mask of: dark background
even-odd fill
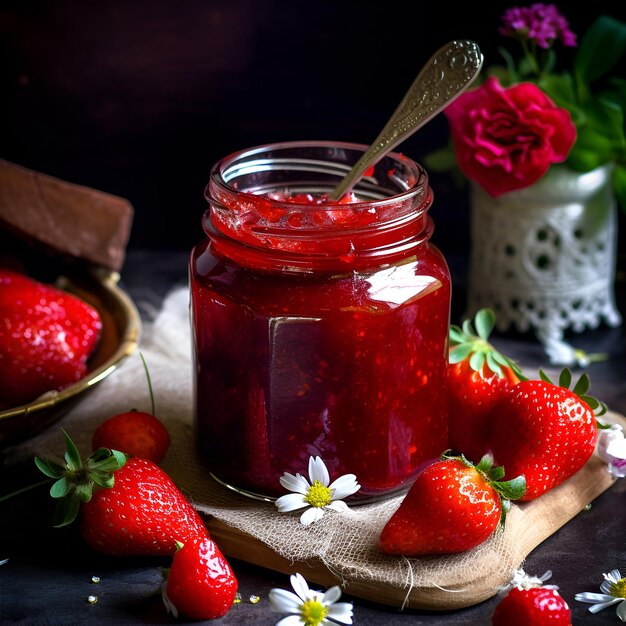
[[[487,10],[483,3],[329,1],[271,0],[123,0],[14,1],[0,4],[2,115],[0,119],[0,157],[46,173],[128,198],[136,208],[130,248],[190,249],[201,237],[200,217],[205,208],[203,190],[212,164],[224,155],[246,147],[279,140],[328,139],[369,143],[376,135],[427,58],[450,38],[472,38],[480,44],[488,65],[501,61],[496,46],[505,45],[516,52],[516,43],[497,35],[500,14],[513,3],[497,3]],[[432,176],[436,197],[433,213],[437,227],[434,239],[446,255],[466,257],[469,247],[467,194],[444,175]],[[402,151],[416,160],[447,142],[447,125],[442,115],[400,146]],[[614,0],[594,4],[563,7],[575,32],[582,33],[595,16],[603,12],[625,19],[626,9],[617,14]],[[560,61],[567,68],[572,52],[558,47]]]

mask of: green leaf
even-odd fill
[[[488,474],[488,478],[493,481],[498,481],[504,477],[505,473],[504,467],[500,466],[491,469]]]
[[[67,465],[70,470],[75,471],[82,467],[82,461],[79,453],[74,443],[65,430],[62,429],[63,434],[65,439],[66,447],[66,451],[64,455]]]
[[[41,459],[35,456],[34,461],[38,469],[47,476],[54,478],[58,478],[62,477],[65,472],[66,468],[59,464],[53,461],[46,459]]]
[[[450,171],[456,168],[457,163],[454,151],[449,145],[447,147],[436,150],[430,153],[423,159],[424,163],[429,171],[441,173]]]
[[[454,347],[449,353],[449,363],[452,364],[458,363],[462,361],[469,356],[472,350],[471,344],[467,343],[463,343]]]
[[[489,337],[495,325],[495,313],[490,309],[482,309],[477,312],[474,323],[479,337],[486,341]]]
[[[66,496],[71,490],[71,485],[67,478],[61,478],[51,485],[50,494],[52,498],[62,498]]]
[[[584,35],[577,50],[574,60],[574,72],[578,83],[583,91],[587,91],[587,84],[605,75],[620,59],[626,50],[626,24],[608,16],[604,15],[596,19]]]
[[[462,329],[465,334],[470,337],[475,337],[476,333],[471,321],[471,320],[467,319],[463,321],[462,325]]]
[[[465,336],[462,331],[458,326],[452,325],[449,330],[449,335],[450,341],[459,344],[463,343],[465,340]]]
[[[568,368],[564,368],[559,377],[559,386],[568,389],[571,383],[572,377],[571,372]]]
[[[513,479],[505,482],[495,482],[494,487],[502,496],[508,500],[515,500],[520,498],[526,493],[526,480],[524,475],[521,475]]]
[[[576,113],[576,98],[573,80],[571,76],[566,74],[552,74],[542,78],[538,82],[538,86],[554,101],[557,106],[568,109],[572,113],[572,117],[576,118],[580,113]],[[574,111],[570,110],[574,106]]]
[[[487,473],[490,471],[493,465],[494,461],[493,455],[488,453],[484,455],[476,466],[476,469],[482,472]]]
[[[516,65],[513,57],[507,49],[503,47],[498,47],[497,49],[498,51],[504,59],[509,76],[509,80],[508,85],[514,83],[519,82],[519,78],[517,72]],[[503,82],[501,83],[505,86],[507,86],[507,83]]]
[[[53,525],[58,528],[66,526],[72,523],[77,517],[80,507],[80,501],[73,497],[70,497],[60,500],[55,510],[53,518]]]
[[[504,373],[501,368],[496,359],[495,356],[498,353],[490,351],[486,353],[486,360],[488,368],[494,373],[498,375],[500,378],[504,378]]]
[[[115,481],[114,475],[109,473],[94,471],[91,475],[93,482],[97,485],[103,488],[113,488]]]
[[[470,368],[477,372],[480,372],[484,364],[486,356],[484,352],[474,352],[471,356],[469,362]]]
[[[588,375],[584,372],[579,379],[574,387],[573,392],[575,394],[578,396],[584,396],[589,389],[590,385],[590,381]]]

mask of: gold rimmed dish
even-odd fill
[[[102,335],[97,348],[89,361],[89,373],[79,381],[59,391],[49,391],[29,403],[6,409],[0,410],[0,447],[11,445],[31,437],[59,419],[92,388],[111,374],[127,356],[133,353],[137,348],[141,331],[141,319],[138,311],[131,299],[119,286],[119,273],[96,270],[78,275],[60,276],[56,282],[56,286],[83,299],[97,309],[101,317],[103,326]]]

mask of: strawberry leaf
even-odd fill
[[[488,366],[491,371],[497,374],[501,379],[505,374],[503,372],[495,357],[497,353],[491,352],[486,352],[486,361]]]
[[[495,325],[495,313],[490,309],[480,309],[475,316],[475,326],[479,337],[484,340],[487,341]]]
[[[569,389],[571,383],[572,377],[571,372],[568,368],[564,368],[559,377],[559,386],[560,386],[566,389]]]
[[[573,389],[573,393],[579,396],[585,395],[589,389],[590,385],[590,380],[587,374],[583,373],[577,382]]]
[[[53,516],[53,526],[57,528],[67,526],[75,520],[78,514],[80,506],[80,501],[74,498],[66,498],[59,501]]]
[[[454,364],[462,361],[468,357],[472,350],[472,345],[468,343],[464,343],[456,346],[450,351],[449,356],[449,363]]]
[[[34,461],[39,470],[47,476],[54,478],[59,478],[65,473],[65,468],[61,465],[53,461],[46,459],[42,459],[35,457]]]
[[[62,498],[66,496],[70,492],[71,488],[69,481],[65,478],[61,478],[54,483],[53,484],[50,489],[50,494],[52,498]]]
[[[461,328],[455,325],[451,325],[449,331],[449,337],[451,342],[459,344],[465,342],[465,336]]]
[[[469,364],[471,368],[475,371],[480,372],[485,362],[485,352],[474,352],[470,357]]]
[[[524,475],[519,476],[506,482],[494,482],[493,486],[504,499],[511,500],[515,500],[520,498],[526,493],[526,480]]]
[[[488,478],[493,481],[498,481],[504,477],[505,473],[504,467],[500,466],[491,469],[488,473]]]
[[[65,439],[66,447],[66,451],[64,455],[68,468],[75,471],[81,468],[82,462],[79,452],[74,443],[67,433],[62,429],[63,434]]]

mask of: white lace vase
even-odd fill
[[[505,330],[514,326],[520,331],[533,330],[544,347],[551,362],[561,364],[576,364],[578,352],[563,339],[566,330],[577,332],[596,327],[603,321],[612,326],[620,325],[621,318],[615,304],[614,282],[617,236],[616,202],[610,184],[611,170],[606,166],[581,175],[561,166],[552,168],[548,175],[530,187],[493,198],[477,185],[472,186],[472,248],[468,295],[468,315],[473,315],[479,308],[490,307],[496,311],[498,329]]]

